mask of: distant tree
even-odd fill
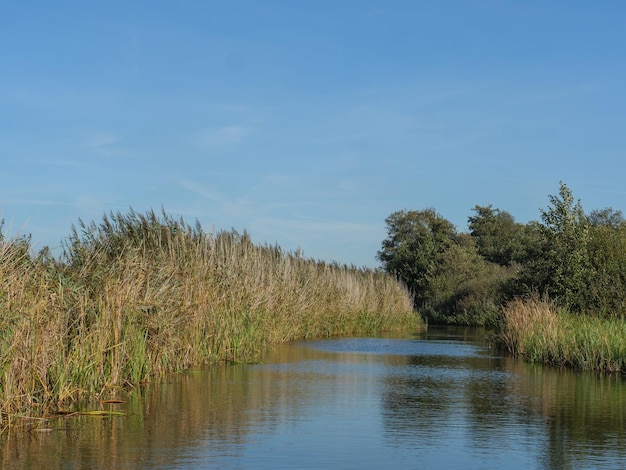
[[[500,301],[500,285],[512,276],[512,268],[502,266],[488,261],[479,254],[475,245],[455,243],[449,246],[441,255],[438,262],[429,274],[429,281],[427,295],[428,302],[422,312],[431,323],[446,323],[470,325],[494,325],[498,316]]]
[[[439,255],[437,263],[428,271],[428,285],[423,297],[428,300],[428,305],[433,309],[451,313],[454,309],[453,302],[460,292],[464,291],[467,285],[475,276],[479,264],[485,262],[478,254],[475,246],[463,246],[456,244],[451,244]]]
[[[621,210],[614,210],[613,208],[607,207],[608,208],[592,210],[587,217],[589,223],[593,226],[606,226],[616,228],[626,223],[626,221]]]
[[[431,208],[419,211],[398,211],[393,213],[385,220],[387,228],[387,237],[382,243],[381,249],[377,254],[377,258],[382,264],[384,270],[399,276],[404,280],[414,293],[417,306],[428,300],[429,280],[429,274],[440,261],[441,254],[452,244],[456,234],[455,226]]]
[[[470,230],[470,234],[475,241],[480,255],[486,260],[503,266],[507,266],[520,259],[524,251],[524,225],[517,223],[510,213],[497,209],[493,209],[491,205],[485,206],[476,205],[473,210],[476,215],[468,217],[468,226]]]
[[[619,224],[611,223],[593,224],[590,229],[590,239],[588,250],[592,274],[588,279],[587,310],[607,316],[626,316],[626,224],[620,222]]]
[[[585,298],[588,292],[589,281],[592,277],[592,269],[589,252],[590,226],[580,201],[575,201],[571,190],[561,181],[558,196],[549,195],[550,204],[547,209],[541,209],[541,222],[532,225],[537,243],[536,249],[529,257],[524,267],[522,278],[525,284],[557,298],[559,302],[575,310],[584,310],[586,303]]]

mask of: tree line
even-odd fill
[[[561,181],[558,195],[550,195],[548,209],[540,209],[540,220],[523,223],[518,223],[509,212],[494,207],[476,205],[468,219],[468,232],[459,232],[452,223],[431,208],[420,210],[403,210],[392,213],[385,221],[388,234],[376,256],[385,271],[401,278],[413,292],[415,308],[431,322],[477,325],[489,325],[499,322],[501,306],[512,299],[533,294],[545,296],[574,313],[622,318],[626,313],[626,221],[621,211],[610,208],[599,209],[586,213],[567,185]]]

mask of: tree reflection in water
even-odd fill
[[[39,426],[49,431],[17,430],[0,437],[1,468],[190,468],[220,466],[248,468],[273,468],[277,465],[323,467],[341,464],[373,468],[387,462],[411,466],[457,468],[621,468],[626,461],[625,436],[626,390],[622,377],[579,373],[522,364],[487,348],[483,331],[467,329],[431,329],[429,333],[392,335],[376,338],[348,338],[288,344],[277,348],[263,364],[227,366],[175,375],[132,392],[125,405],[112,405],[126,412],[126,416],[99,418],[85,416],[55,419]]]

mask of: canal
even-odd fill
[[[104,404],[90,411],[116,411],[121,415],[74,415],[35,422],[26,429],[17,429],[0,437],[1,468],[38,469],[110,468],[177,469],[228,468],[255,469],[295,468],[538,469],[626,469],[626,382],[620,377],[526,365],[490,348],[483,329],[432,327],[427,332],[295,342],[276,347],[261,363],[224,366],[178,374],[136,389],[122,404]]]

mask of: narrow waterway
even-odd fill
[[[76,416],[52,419],[0,437],[1,468],[39,469],[108,468],[130,469],[275,468],[565,469],[626,469],[626,384],[622,378],[526,365],[491,350],[481,329],[431,327],[428,333],[410,333],[363,338],[340,338],[287,344],[276,348],[261,364],[227,366],[175,375],[136,391],[125,404],[103,405],[103,409],[124,412],[123,416]]]

